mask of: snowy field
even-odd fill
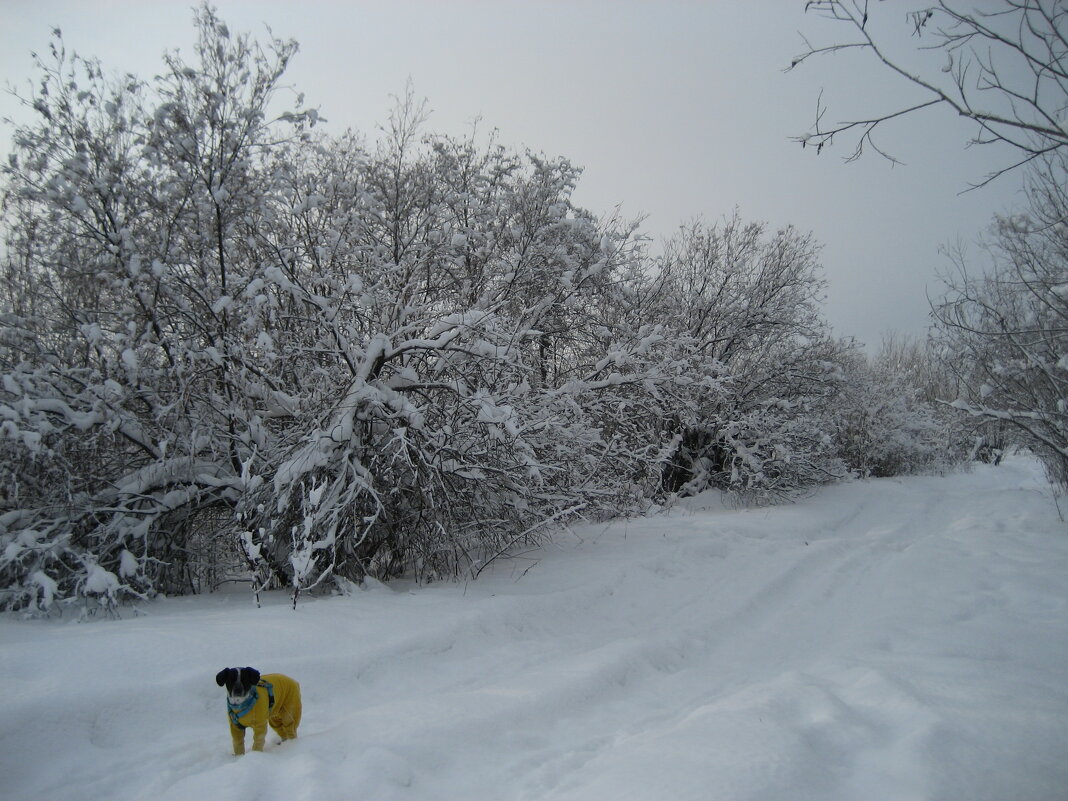
[[[647,520],[584,528],[525,559],[498,564],[475,584],[374,587],[346,597],[304,601],[294,613],[279,594],[258,611],[245,592],[163,601],[126,620],[81,623],[0,620],[0,671],[6,692],[0,724],[0,797],[8,801],[244,800],[595,801],[830,801],[1065,801],[1068,797],[1068,535],[1035,463],[1021,459],[951,477],[859,482],[832,488],[792,506],[751,510],[730,509],[711,495]],[[299,739],[238,758],[231,756],[224,697],[213,678],[220,667],[248,665],[294,676],[303,686],[304,718]]]

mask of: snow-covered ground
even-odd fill
[[[502,563],[473,584],[374,587],[346,597],[304,601],[294,612],[279,594],[258,611],[244,592],[158,602],[130,620],[79,623],[0,620],[0,672],[5,693],[0,720],[0,797],[13,801],[311,799],[340,800],[549,801],[913,800],[1065,801],[1068,794],[1068,536],[1034,462],[1022,459],[952,477],[858,482],[834,487],[798,504],[770,509],[730,509],[710,495],[650,519],[584,528],[523,560]],[[295,676],[303,686],[304,718],[298,740],[238,758],[231,756],[223,693],[213,681],[220,667],[246,664]]]

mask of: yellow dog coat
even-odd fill
[[[254,689],[257,696],[256,701],[248,711],[239,717],[231,712],[230,727],[235,755],[245,754],[245,728],[253,729],[253,751],[263,751],[268,723],[283,740],[296,739],[302,711],[299,682],[282,674],[264,674]]]

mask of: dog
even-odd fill
[[[234,754],[239,756],[245,753],[245,728],[253,729],[253,751],[263,751],[268,723],[284,741],[296,738],[302,712],[300,686],[294,679],[279,673],[261,675],[258,670],[251,667],[225,668],[216,675],[216,683],[227,690],[227,704]]]

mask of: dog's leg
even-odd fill
[[[245,752],[244,735],[244,731],[238,728],[231,722],[230,727],[233,745],[233,750],[235,755],[243,755]]]
[[[282,740],[285,741],[296,737],[295,727],[289,710],[281,710],[271,718],[270,723],[271,727]]]
[[[290,711],[291,717],[290,737],[295,739],[297,736],[297,730],[300,724],[302,715],[302,707],[300,691],[298,686],[291,701]]]
[[[267,725],[265,721],[262,724],[258,725],[253,728],[253,741],[252,750],[263,752],[267,730]]]
[[[301,721],[302,709],[299,688],[286,699],[285,705],[276,707],[270,721],[271,726],[283,741],[297,738],[297,729]]]

